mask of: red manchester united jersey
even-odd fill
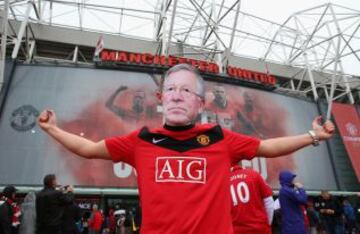
[[[265,182],[259,173],[253,170],[248,169],[244,169],[239,166],[232,167],[232,170],[230,180],[230,189],[232,201],[232,215],[234,231],[235,234],[264,234],[271,233],[265,208],[263,199],[272,195],[272,190]]]
[[[174,234],[179,233],[189,234],[214,233],[232,233],[229,186],[230,166],[242,159],[250,159],[255,156],[260,140],[221,129],[221,127],[207,124],[195,126],[176,128],[167,126],[151,130],[144,128],[128,135],[106,139],[105,142],[114,162],[123,161],[131,165],[137,170],[139,190],[143,216],[141,229],[142,233]]]

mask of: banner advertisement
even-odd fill
[[[112,136],[126,134],[145,125],[151,128],[162,124],[162,109],[155,95],[158,89],[155,75],[146,73],[99,69],[49,66],[21,65],[16,68],[0,123],[0,184],[38,185],[42,183],[44,174],[53,173],[57,175],[59,183],[81,186],[137,188],[136,171],[127,164],[101,160],[88,160],[74,156],[43,132],[36,124],[36,118],[43,109],[50,108],[56,112],[58,125],[68,131],[96,141]],[[206,103],[205,110],[199,118],[200,123],[217,123],[224,127],[240,133],[254,136],[263,139],[305,133],[311,128],[311,122],[318,113],[316,104],[273,93],[221,83],[206,82]],[[325,143],[317,147],[308,147],[292,155],[273,159],[255,158],[254,160],[241,162],[243,166],[257,169],[273,188],[279,188],[278,175],[281,169],[293,170],[298,176],[299,181],[303,182],[306,188],[315,190],[326,189],[337,190]]]
[[[354,105],[347,104],[333,103],[332,112],[334,116],[336,124],[338,128],[346,149],[348,155],[350,159],[358,180],[360,183],[360,118]]]

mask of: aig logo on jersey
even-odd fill
[[[200,183],[205,184],[206,180],[206,159],[202,158],[194,157],[157,157],[156,162],[156,173],[155,178],[156,182],[175,182],[196,183]]]

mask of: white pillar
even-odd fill
[[[24,19],[21,24],[18,34],[15,44],[12,54],[12,59],[16,59],[20,46],[21,45],[23,36],[26,29],[31,8],[32,8],[32,4],[29,0],[28,4],[25,15],[24,14]]]
[[[2,26],[1,30],[2,34],[1,40],[1,44],[0,63],[0,91],[2,90],[2,86],[3,86],[5,71],[4,73],[5,67],[6,52],[7,34],[8,15],[9,7],[9,0],[5,0],[5,4],[4,6]]]

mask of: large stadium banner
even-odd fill
[[[358,114],[355,106],[347,104],[333,103],[332,112],[335,118],[336,123],[339,130],[347,152],[349,156],[352,163],[353,168],[357,176],[359,183],[360,181],[360,118]]]
[[[81,186],[136,187],[136,171],[127,164],[100,160],[88,160],[74,156],[39,129],[35,121],[40,111],[46,108],[54,109],[57,114],[58,125],[68,131],[98,141],[106,137],[126,134],[145,125],[152,127],[162,125],[162,108],[155,98],[157,88],[154,75],[143,73],[100,69],[48,66],[27,66],[21,65],[16,68],[5,107],[0,120],[0,184],[9,184],[36,185],[42,183],[43,176],[48,173],[56,173],[61,184],[72,184]],[[205,112],[199,117],[199,122],[207,123],[212,122],[241,133],[261,138],[265,138],[304,133],[311,127],[311,121],[318,113],[316,106],[312,103],[268,92],[207,81],[206,104]],[[257,158],[251,161],[242,161],[243,166],[256,168],[274,188],[278,188],[278,172],[283,169],[293,170],[308,189],[337,189],[326,146],[322,144],[318,147],[309,147],[292,155],[275,159]]]

